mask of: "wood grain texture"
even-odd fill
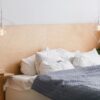
[[[49,24],[51,25],[30,25],[14,26],[10,26],[6,28],[7,32],[4,37],[0,37],[0,67],[2,67],[8,72],[12,72],[17,73],[20,66],[19,67],[20,60],[24,57],[26,57],[36,52],[37,51],[46,47],[55,48],[63,48],[67,50],[78,50],[85,51],[90,50],[95,47],[97,46],[98,34],[97,36],[96,29],[96,24],[56,24],[58,25],[54,24],[55,25]]]
[[[4,83],[4,74],[2,73],[0,73],[0,100],[4,100],[4,93],[3,89]]]

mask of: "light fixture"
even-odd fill
[[[1,9],[0,13],[1,11],[1,16],[0,21],[1,19],[0,30],[0,36],[4,36],[5,33],[6,35],[6,30],[4,28],[3,22],[2,11],[2,7]]]
[[[97,9],[98,7],[97,12],[98,16],[97,21],[97,31],[100,31],[100,10],[99,5],[100,1],[98,0],[97,1]]]
[[[98,20],[97,27],[97,31],[100,31],[100,16],[98,16]]]
[[[1,9],[0,9],[0,22],[1,24],[0,24],[0,36],[4,36],[4,34],[6,34],[6,30],[4,29],[4,25],[3,25],[3,13],[2,13],[2,5],[1,5]],[[2,3],[1,3],[2,4]]]

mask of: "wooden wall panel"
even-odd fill
[[[96,24],[59,24],[53,24],[55,25],[49,24],[51,25],[30,25],[14,26],[10,26],[6,28],[7,32],[8,33],[4,35],[6,36],[0,37],[0,67],[5,69],[8,72],[12,72],[17,73],[18,71],[19,65],[19,61],[20,63],[21,58],[26,57],[32,54],[37,51],[46,47],[55,48],[63,48],[67,50],[78,50],[85,51],[90,50],[95,47],[97,46],[98,35],[96,33]]]

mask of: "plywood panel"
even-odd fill
[[[51,24],[49,25],[30,25],[14,26],[10,26],[6,28],[7,32],[4,37],[0,37],[0,67],[5,68],[6,71],[9,72],[13,72],[17,73],[18,71],[19,65],[19,61],[20,63],[21,58],[26,57],[32,54],[37,51],[46,47],[55,48],[63,48],[67,50],[77,50],[86,51],[91,49],[97,46],[97,41],[98,37],[96,34],[96,24],[59,24]]]

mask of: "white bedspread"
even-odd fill
[[[7,87],[21,91],[23,90],[27,90],[31,89],[32,84],[35,79],[37,76],[38,75],[33,76],[21,75],[15,75],[13,76],[7,80],[6,85],[5,83],[5,88],[7,88]]]

